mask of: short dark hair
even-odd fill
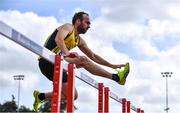
[[[83,20],[83,16],[85,13],[88,17],[89,16],[88,13],[82,11],[80,12],[75,13],[72,19],[72,24],[74,25],[77,19],[80,19],[81,22]]]

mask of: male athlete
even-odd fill
[[[111,79],[115,81],[121,85],[124,85],[126,81],[126,77],[128,76],[129,70],[129,63],[123,64],[112,64],[107,61],[89,49],[86,43],[82,37],[81,38],[80,34],[85,34],[90,27],[90,21],[89,16],[87,13],[83,12],[78,12],[77,14],[76,12],[72,20],[72,24],[65,24],[57,28],[48,38],[44,46],[48,49],[57,54],[60,54],[65,56],[64,58],[67,62],[75,64],[77,68],[83,68],[85,69],[92,74],[95,75]],[[39,66],[42,73],[44,75],[51,81],[53,81],[53,75],[54,65],[49,62],[41,57],[39,59]],[[37,111],[41,105],[44,100],[49,99],[51,99],[52,92],[46,93],[40,93],[39,91],[35,90],[33,94],[35,99],[34,104],[34,109]],[[63,71],[62,95],[62,100],[66,100],[66,95],[67,79],[68,73],[65,71]],[[92,62],[93,61],[99,64],[115,69],[119,68],[124,67],[124,70],[120,71],[117,72],[117,74],[113,74],[103,69],[94,63]],[[77,47],[87,56],[81,56],[77,54],[79,53],[69,51],[74,48]],[[77,92],[75,89],[75,99],[77,99]],[[91,61],[89,59],[93,60]]]

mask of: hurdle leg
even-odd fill
[[[109,89],[110,88],[106,87],[104,89],[104,111],[105,113],[109,113]]]
[[[127,113],[130,113],[131,109],[131,105],[130,101],[127,101]]]
[[[53,86],[52,100],[51,104],[52,108],[51,111],[52,113],[57,112],[55,113],[60,112],[60,106],[61,96],[62,80],[62,74],[63,66],[62,62],[63,58],[62,56],[56,55],[55,58],[54,71]]]
[[[104,98],[103,94],[104,95],[103,91],[104,87],[103,83],[98,83],[98,113],[104,113],[103,110],[103,96]]]
[[[69,64],[68,67],[68,78],[67,93],[67,97],[66,95],[67,99],[67,113],[73,113],[74,111],[74,91],[75,93],[74,88],[75,83],[74,80],[75,82],[74,78],[75,80],[74,69],[75,65],[73,64]]]
[[[137,108],[137,113],[141,113],[141,109],[139,108]]]
[[[141,113],[144,113],[144,110],[141,110]]]
[[[122,113],[127,113],[126,110],[126,105],[127,103],[125,98],[123,98],[122,101]]]

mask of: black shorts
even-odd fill
[[[39,61],[39,67],[43,75],[44,75],[51,81],[53,81],[54,71],[54,65],[48,61],[42,58],[40,58]],[[62,80],[63,83],[67,82],[67,72],[63,70],[63,82]]]

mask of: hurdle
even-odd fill
[[[53,89],[52,99],[51,106],[52,104],[51,112],[60,112],[61,93],[62,81],[62,70],[65,69],[67,70],[69,75],[68,78],[68,88],[67,93],[68,91],[67,102],[67,112],[69,113],[73,113],[74,111],[74,91],[75,77],[86,83],[92,87],[98,89],[98,113],[109,113],[109,97],[121,104],[122,104],[122,113],[130,113],[131,109],[137,113],[143,113],[145,112],[141,108],[137,108],[131,104],[131,102],[126,100],[125,98],[119,98],[115,93],[111,92],[109,88],[108,87],[104,87],[103,83],[99,83],[87,75],[81,72],[80,75],[75,75],[74,69],[75,65],[73,64],[69,64],[66,67],[63,63],[63,56],[61,56],[57,55],[44,47],[41,46],[36,43],[28,38],[24,35],[19,32],[8,25],[1,21],[0,22],[0,34],[5,37],[11,40],[25,48],[42,57],[50,62],[54,64],[54,70]]]

